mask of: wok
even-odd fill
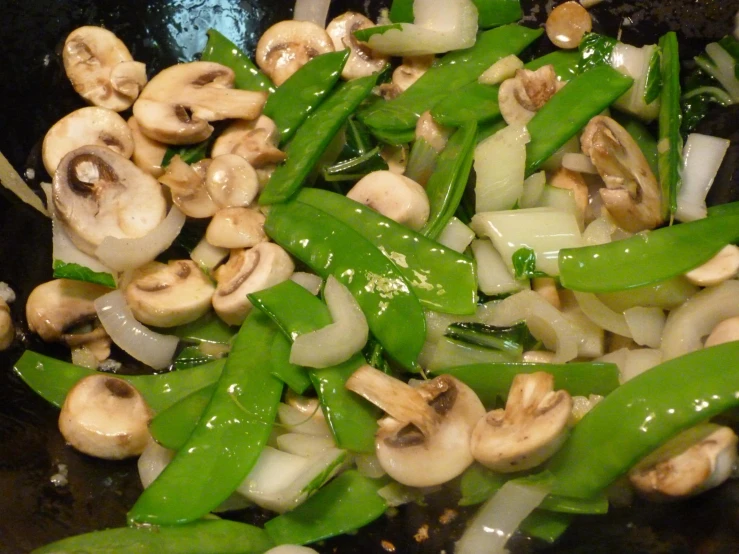
[[[25,300],[35,285],[51,278],[51,229],[48,221],[4,192],[0,197],[0,280],[8,282],[19,295],[11,310],[21,329],[15,347],[0,355],[0,553],[18,554],[69,535],[125,524],[125,514],[141,492],[134,462],[107,462],[86,457],[66,446],[56,428],[57,411],[32,393],[11,371],[12,364],[26,347],[62,356],[64,352],[42,344],[23,329]],[[66,34],[84,24],[104,25],[115,32],[131,49],[135,59],[146,61],[150,69],[189,59],[204,46],[206,29],[214,26],[247,50],[252,50],[260,34],[275,20],[290,17],[293,0],[127,0],[5,0],[0,18],[0,35],[3,67],[0,82],[0,149],[34,187],[47,177],[39,160],[40,140],[52,123],[83,104],[65,77],[59,53]],[[580,518],[554,547],[521,537],[512,540],[515,552],[581,553],[666,553],[736,554],[739,550],[739,481],[689,501],[671,505],[636,505],[629,509],[614,508],[608,516]],[[615,36],[620,27],[624,41],[638,44],[649,43],[668,30],[678,31],[682,57],[687,60],[700,51],[705,43],[729,33],[739,4],[736,0],[638,0],[630,2],[606,0],[592,10],[596,29]],[[470,511],[457,509],[459,516],[444,525],[438,520],[447,508],[456,509],[456,499],[447,491],[430,496],[426,507],[403,506],[395,516],[383,518],[353,536],[341,537],[315,547],[322,552],[357,553],[414,553],[451,552]],[[715,109],[702,125],[702,131],[734,140],[711,196],[712,203],[738,199],[739,111]],[[373,17],[390,0],[334,0],[332,17],[348,9],[370,12]],[[553,1],[523,1],[525,13],[534,15],[526,24],[540,25]],[[57,488],[49,481],[61,464],[67,465],[69,485]],[[260,524],[269,516],[254,509],[233,515],[245,521]],[[428,525],[428,539],[418,542],[414,537],[423,525]]]

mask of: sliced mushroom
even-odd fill
[[[159,182],[170,188],[173,202],[185,215],[195,218],[203,218],[212,217],[218,210],[218,206],[211,197],[205,184],[207,172],[210,160],[203,160],[191,166],[182,160],[179,156],[175,155],[171,160],[163,175],[159,178]]]
[[[134,141],[132,132],[122,117],[113,111],[104,108],[94,107],[87,107],[76,110],[60,120],[47,132],[42,145],[42,156],[45,167],[49,175],[53,177],[62,159],[70,152],[84,146],[93,145],[104,146],[126,158],[130,158],[134,151]]]
[[[226,154],[213,158],[207,169],[205,182],[205,186],[212,200],[221,208],[242,207],[249,206],[255,199],[260,189],[258,176],[251,164],[242,157],[236,154]]]
[[[546,22],[546,32],[549,39],[557,46],[564,49],[573,49],[579,46],[585,34],[589,33],[592,29],[592,20],[590,15],[584,7],[579,3],[575,1],[569,1],[555,7],[550,14]]]
[[[384,84],[379,86],[380,94],[387,100],[393,99],[406,90],[422,77],[431,66],[436,59],[434,55],[425,55],[427,56],[407,57],[403,58],[403,63],[394,70],[391,83]]]
[[[165,172],[161,165],[167,150],[167,145],[151,139],[142,133],[134,116],[128,119],[127,123],[131,131],[134,145],[132,157],[132,161],[142,170],[156,178],[160,177]]]
[[[229,154],[237,154],[246,160],[255,168],[267,167],[281,162],[286,159],[285,153],[278,149],[279,132],[273,120],[263,115],[253,121],[238,121],[230,124],[216,140],[213,146],[211,154],[214,158]]]
[[[294,270],[294,264],[288,254],[280,247],[273,243],[263,242],[248,250],[237,250],[233,251],[227,263],[218,268],[215,275],[218,282],[217,288],[212,301],[215,311],[221,319],[230,325],[238,325],[242,323],[252,308],[252,303],[247,299],[247,294],[268,288],[288,279]]]
[[[706,348],[729,342],[739,341],[739,316],[735,316],[724,320],[715,326],[706,340],[705,345]]]
[[[606,186],[599,191],[603,204],[619,226],[626,231],[635,232],[654,228],[663,222],[660,187],[640,148],[628,132],[614,120],[605,116],[596,116],[587,125],[581,138],[581,145],[583,153],[589,156]]]
[[[264,227],[265,217],[259,210],[248,208],[236,207],[219,210],[213,217],[206,231],[206,241],[213,246],[231,249],[250,248],[268,240]]]
[[[538,466],[554,454],[564,442],[567,436],[568,423],[572,409],[572,399],[565,390],[554,391],[554,377],[550,374],[542,372],[528,374],[520,374],[515,377],[510,390],[505,409],[493,410],[478,422],[472,434],[471,445],[472,452],[476,460],[492,470],[504,473],[522,471]]]
[[[4,299],[0,298],[0,351],[4,351],[10,347],[15,337],[15,328],[10,311],[10,309],[7,303]]]
[[[126,238],[142,237],[154,229],[166,216],[166,201],[161,187],[155,179],[138,168],[134,163],[106,148],[97,146],[85,146],[69,153],[62,160],[54,176],[52,188],[54,207],[59,218],[76,246],[92,256],[105,237]]]
[[[288,78],[309,61],[318,55],[334,51],[332,40],[323,28],[312,22],[289,20],[279,22],[268,29],[261,37],[257,45],[256,54],[256,61],[259,66],[273,81],[278,86],[285,82]]]
[[[525,69],[518,70],[514,78],[505,80],[500,86],[498,98],[501,114],[508,125],[516,124],[525,125],[534,117],[535,113],[545,105],[560,88],[557,76],[552,65],[546,65],[534,71]]]
[[[445,148],[450,135],[450,131],[436,123],[431,115],[428,111],[422,114],[417,123],[415,133],[416,140],[423,138],[436,152],[440,152]]]
[[[140,393],[130,384],[122,379],[103,374],[96,374],[83,378],[68,392],[59,417],[59,428],[66,441],[79,451],[99,458],[117,460],[139,455],[143,452],[150,437],[148,429],[148,424],[153,414]]]
[[[532,279],[532,289],[545,299],[548,302],[557,309],[561,309],[561,302],[555,279],[550,277],[540,277]]]
[[[146,86],[133,107],[133,112],[144,134],[155,140],[168,144],[191,144],[207,139],[214,129],[208,122],[226,119],[254,119],[259,116],[266,100],[266,93],[233,89],[235,74],[230,68],[213,62],[200,61],[172,66],[159,73]]]
[[[66,73],[76,91],[91,104],[120,112],[130,108],[147,81],[145,64],[139,62],[135,62],[125,44],[111,32],[100,27],[84,26],[73,31],[66,39],[62,56]]]
[[[685,277],[693,284],[704,287],[717,285],[727,280],[735,277],[739,272],[739,247],[732,245],[727,245],[712,258],[709,261],[685,274]]]
[[[167,263],[151,262],[140,268],[135,270],[124,292],[127,303],[137,320],[147,325],[167,328],[192,322],[204,315],[210,308],[215,287],[208,278],[192,260],[178,260]]]
[[[635,467],[629,474],[630,481],[642,495],[652,500],[665,501],[693,496],[719,485],[730,477],[737,463],[737,436],[731,428],[709,423],[685,431],[669,441]]]
[[[339,51],[350,48],[351,52],[342,72],[342,77],[347,80],[355,79],[368,76],[380,71],[388,63],[389,57],[374,53],[367,45],[359,43],[355,37],[353,32],[375,26],[373,22],[362,14],[350,11],[338,16],[329,23],[326,30],[332,41],[335,50]]]
[[[109,292],[109,288],[87,282],[63,279],[56,279],[37,286],[29,296],[26,305],[26,317],[29,330],[37,334],[46,342],[63,342],[72,347],[87,346],[99,360],[109,357],[110,340],[105,331],[99,324],[94,303],[95,299]]]
[[[407,177],[388,171],[375,171],[360,179],[348,193],[347,197],[369,207],[385,216],[414,230],[421,229],[428,219],[430,211],[428,196],[422,186]]]
[[[578,222],[585,222],[589,204],[589,195],[587,182],[580,173],[564,168],[560,168],[551,175],[549,183],[554,187],[572,191],[573,195],[579,214]]]
[[[379,421],[379,430],[376,436],[376,452],[380,465],[393,479],[408,486],[421,487],[440,485],[460,475],[474,461],[470,449],[470,435],[475,424],[484,414],[485,410],[477,395],[466,385],[453,377],[445,375],[424,382],[415,388],[365,364],[359,368],[346,383],[347,388],[357,393],[387,412],[388,416]]]

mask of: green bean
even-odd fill
[[[561,250],[559,254],[560,279],[563,286],[572,290],[591,292],[610,292],[635,288],[666,280],[685,273],[707,261],[725,246],[739,240],[739,211],[725,215],[713,216],[700,220],[654,230],[625,239],[601,245]]]
[[[314,495],[295,509],[265,523],[265,529],[272,540],[277,544],[309,544],[358,529],[381,516],[386,511],[386,503],[376,492],[385,484],[380,480],[375,480],[364,477],[354,470],[350,470],[343,473],[321,489]]]
[[[375,246],[340,221],[324,212],[302,203],[293,202],[288,204],[276,205],[270,209],[265,225],[266,232],[276,242],[322,277],[332,275],[349,288],[365,314],[370,330],[392,358],[408,369],[413,369],[425,339],[425,321],[421,305],[394,264],[384,257]]]
[[[201,517],[215,508],[233,492],[252,469],[269,437],[282,391],[282,384],[270,374],[271,345],[277,329],[265,315],[255,309],[241,327],[210,402],[188,440],[161,474],[142,494],[129,513],[130,524],[148,523],[164,525],[185,523]]]
[[[680,134],[681,120],[681,112],[680,99],[681,95],[680,82],[680,64],[677,35],[673,32],[668,32],[659,41],[662,59],[662,88],[660,96],[659,127],[659,140],[658,144],[659,158],[659,179],[662,191],[663,217],[668,218],[677,210],[677,192],[680,185],[680,171],[682,159],[682,138]]]
[[[302,185],[342,126],[359,105],[370,93],[375,84],[377,76],[373,75],[344,83],[337,87],[305,121],[297,131],[286,149],[287,161],[276,169],[260,196],[259,201],[262,205],[284,202],[297,192]]]
[[[33,551],[32,554],[80,554],[84,553],[109,554],[260,554],[274,545],[269,537],[263,530],[253,526],[233,521],[214,519],[198,521],[184,525],[134,528],[115,528],[72,537],[58,541]]]
[[[576,77],[546,103],[536,114],[526,126],[532,139],[527,146],[527,175],[534,173],[553,153],[581,130],[592,118],[600,113],[627,91],[633,82],[631,78],[624,76],[609,66],[598,66]]]
[[[245,53],[216,29],[208,29],[208,42],[200,58],[204,61],[211,61],[231,68],[235,73],[235,87],[239,89],[255,91],[275,92],[275,87],[268,77],[262,73]]]
[[[103,373],[71,364],[27,350],[16,363],[14,367],[15,373],[39,395],[55,406],[61,407],[68,392],[79,380],[90,375],[99,374],[111,375],[125,380],[131,384],[142,394],[150,408],[156,412],[162,411],[196,390],[216,382],[221,374],[225,361],[218,360],[190,369],[152,375],[127,375]]]
[[[280,133],[280,144],[285,144],[292,138],[296,131],[309,115],[314,112],[338,81],[351,51],[348,49],[337,52],[332,52],[315,57],[297,71],[272,94],[268,98],[264,108],[264,114],[274,121]]]
[[[389,259],[394,262],[398,270],[410,284],[415,295],[426,308],[444,313],[461,314],[472,314],[476,308],[476,281],[474,264],[469,258],[450,250],[360,204],[341,195],[316,189],[305,189],[297,196],[295,200],[326,212],[351,228],[373,244]]]
[[[149,430],[153,438],[164,447],[177,451],[185,445],[210,401],[217,385],[212,384],[195,391],[155,416],[149,424]]]

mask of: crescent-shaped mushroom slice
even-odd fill
[[[328,24],[326,31],[331,38],[336,51],[350,49],[351,53],[342,72],[342,77],[347,80],[355,79],[371,75],[382,70],[389,60],[387,56],[375,53],[366,44],[362,44],[354,37],[354,32],[363,29],[374,27],[374,23],[367,17],[359,13],[349,11],[335,18]]]
[[[54,176],[52,188],[52,198],[59,219],[69,233],[71,239],[80,250],[92,255],[105,237],[126,238],[139,238],[153,230],[165,217],[167,205],[161,186],[154,178],[137,167],[134,163],[104,147],[86,146],[72,151],[63,158]]]

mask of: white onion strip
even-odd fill
[[[179,234],[186,221],[186,217],[176,206],[172,206],[166,218],[149,233],[143,237],[123,239],[109,236],[104,238],[94,254],[106,265],[117,271],[123,271],[140,267],[153,260],[173,243]]]
[[[632,334],[627,323],[624,315],[611,309],[602,302],[594,293],[573,292],[581,309],[584,314],[595,323],[606,330],[628,338],[632,338]]]
[[[313,22],[322,28],[326,27],[326,23],[331,0],[296,0],[294,11],[293,19],[297,21],[302,21]]]
[[[122,291],[115,290],[96,299],[94,303],[100,322],[115,344],[134,358],[155,369],[164,369],[170,364],[179,341],[177,337],[154,332],[135,320],[134,316],[126,302]]]
[[[683,153],[682,183],[677,197],[677,210],[675,216],[679,221],[693,221],[707,217],[706,197],[720,168],[724,157],[730,145],[730,140],[694,133],[688,136]]]
[[[230,250],[223,248],[214,246],[207,242],[207,241],[204,237],[190,253],[191,259],[201,267],[207,270],[213,270],[228,257]]]
[[[28,185],[16,171],[4,155],[0,152],[0,184],[7,189],[16,195],[20,200],[34,208],[47,217],[50,215],[42,201],[32,190]]]

